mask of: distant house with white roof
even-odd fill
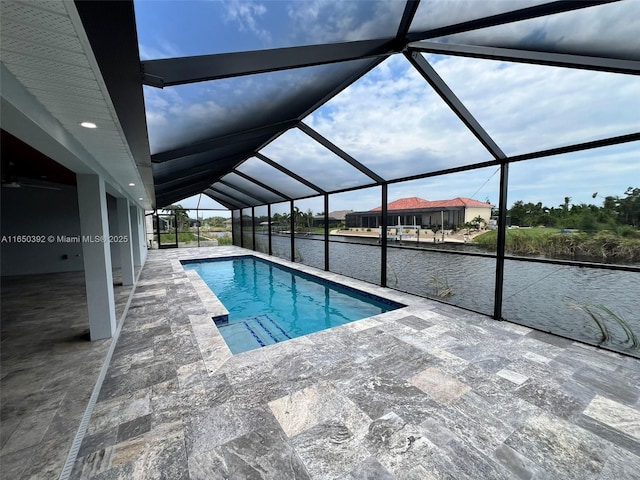
[[[493,205],[466,197],[457,197],[453,199],[431,201],[416,197],[397,199],[387,205],[387,226],[401,225],[406,226],[418,226],[425,228],[444,225],[444,228],[458,227],[467,222],[471,222],[479,216],[488,222],[490,218]],[[346,228],[376,228],[381,225],[382,207],[380,206],[371,210],[362,212],[352,212],[345,215]]]

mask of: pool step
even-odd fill
[[[231,321],[225,324],[221,322],[218,326],[229,347],[234,354],[265,346],[274,344],[291,338],[278,323],[267,314],[264,314],[244,319]]]

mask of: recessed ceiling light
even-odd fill
[[[141,201],[144,199],[141,197],[139,197],[139,200]]]
[[[98,126],[94,123],[84,121],[86,122],[81,122],[80,125],[85,128],[92,129],[98,128],[96,127]]]
[[[128,184],[130,187],[135,186],[135,183],[130,183]]]

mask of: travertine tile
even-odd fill
[[[436,368],[428,368],[410,378],[409,382],[431,396],[436,400],[442,403],[449,403],[464,395],[471,390],[471,387],[459,381],[455,378],[444,373],[440,370]]]
[[[343,423],[349,429],[352,435],[363,436],[370,422],[370,418],[363,412],[348,398],[340,394],[331,383],[322,383],[292,393],[276,400],[269,402],[269,407],[288,437],[292,438],[309,429],[329,420],[337,420]]]
[[[502,369],[495,374],[515,384],[520,385],[527,381],[529,377],[507,369]]]
[[[522,429],[515,432],[506,440],[505,444],[530,460],[549,474],[554,478],[577,479],[597,478],[604,467],[608,457],[613,448],[612,444],[581,428],[544,413],[531,418]]]
[[[3,478],[58,478],[112,340],[89,341],[86,297],[83,272],[65,273],[2,278],[1,363],[1,378],[0,383],[2,424],[0,428],[2,435],[0,450]],[[114,271],[114,296],[116,304],[116,319],[120,319],[132,288],[120,286],[119,271]]]
[[[369,452],[365,447],[361,439],[344,424],[340,420],[334,419],[318,423],[291,439],[291,443],[312,479],[327,479],[339,477],[348,473],[369,456]]]
[[[640,441],[640,411],[629,407],[604,397],[597,395],[589,404],[587,408],[584,410],[584,414],[633,437]]]
[[[445,305],[297,264],[291,266],[376,294],[385,294],[408,307],[239,355],[232,355],[212,320],[212,314],[227,311],[198,277],[182,269],[179,259],[236,255],[250,252],[236,247],[211,248],[150,251],[142,275],[71,477],[85,479],[175,478],[372,479],[422,480],[445,479],[632,479],[640,467],[638,421],[640,362],[504,322],[498,322]],[[40,310],[21,321],[36,328],[34,337],[15,335],[16,343],[7,350],[4,335],[2,347],[2,475],[18,479],[56,477],[77,425],[73,419],[89,396],[110,342],[88,343],[79,331],[74,338],[61,337],[51,350],[20,353],[32,340],[57,334],[57,326],[38,331]],[[59,322],[83,301],[53,286],[61,301],[53,308]],[[42,420],[11,446],[23,420],[43,414]],[[65,356],[69,347],[89,346],[82,360]],[[118,295],[119,309],[126,303],[126,295]],[[3,284],[3,336],[6,327]]]

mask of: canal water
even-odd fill
[[[602,346],[640,357],[640,347],[633,347],[632,334],[640,340],[640,309],[637,302],[640,297],[640,273],[512,260],[507,259],[504,264],[503,319],[592,344],[601,343],[603,331],[610,336]],[[387,281],[389,287],[410,293],[431,298],[489,315],[493,314],[496,258],[446,253],[449,249],[481,252],[471,245],[446,246],[440,251],[404,248],[395,242],[390,242],[387,255]],[[329,245],[330,271],[378,284],[380,280],[380,247],[376,239],[331,236]],[[296,261],[314,267],[324,269],[323,235],[302,235],[295,238]],[[290,259],[290,237],[273,235],[272,242],[273,254]],[[267,235],[256,235],[256,248],[266,252]],[[415,248],[415,242],[405,244]]]

